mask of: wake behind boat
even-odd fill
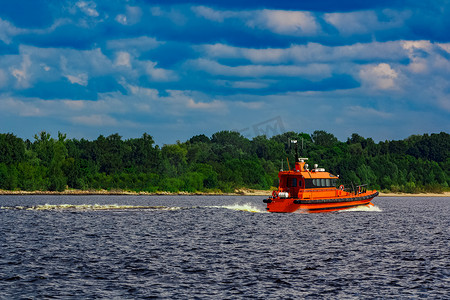
[[[289,213],[299,210],[303,210],[307,212],[326,212],[346,209],[362,205],[373,206],[371,200],[379,194],[376,190],[368,190],[366,185],[361,185],[347,190],[343,185],[336,187],[338,177],[315,165],[313,169],[309,171],[309,167],[306,163],[307,158],[298,158],[298,154],[296,154],[296,160],[294,169],[286,171],[281,170],[278,175],[279,179],[279,185],[278,190],[273,192],[271,197],[262,201],[267,204],[267,211],[272,212],[282,212]]]

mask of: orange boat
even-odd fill
[[[347,189],[342,185],[338,188],[336,186],[338,177],[315,165],[313,170],[308,170],[309,166],[305,162],[308,158],[299,158],[296,154],[296,162],[293,170],[285,171],[281,170],[278,175],[279,179],[279,186],[278,190],[273,192],[272,196],[262,201],[267,204],[267,211],[274,212],[290,213],[299,210],[307,212],[327,212],[341,210],[363,205],[368,206],[373,206],[371,200],[379,194],[376,190],[367,190],[367,185],[356,186],[355,188]]]

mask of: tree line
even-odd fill
[[[368,184],[373,188],[384,191],[416,193],[421,192],[441,192],[448,189],[450,182],[450,135],[446,133],[414,135],[403,140],[374,142],[373,138],[365,138],[355,133],[344,142],[338,140],[333,134],[318,130],[312,134],[288,132],[268,138],[264,136],[257,136],[250,140],[235,131],[220,131],[211,136],[197,135],[184,142],[158,146],[150,135],[145,133],[139,138],[123,139],[118,133],[107,136],[100,135],[96,140],[76,139],[67,139],[66,134],[59,133],[56,138],[43,130],[32,141],[22,139],[11,133],[0,134],[0,189],[34,191],[62,191],[66,189],[96,190],[100,189],[154,192],[160,191],[177,192],[232,192],[237,188],[269,189],[278,185],[277,174],[282,164],[286,170],[293,167],[295,150],[290,144],[291,139],[302,141],[304,146],[300,154],[309,158],[309,165],[317,164],[341,178],[339,184]]]

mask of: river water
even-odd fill
[[[410,298],[450,299],[450,198],[416,197],[379,197],[373,200],[375,207],[330,213],[308,214],[303,213],[283,214],[266,213],[261,197],[251,196],[0,196],[0,299],[34,299],[39,298],[78,299],[82,298],[125,299],[155,298],[160,299],[237,299],[241,298],[262,299],[346,299],[379,298],[403,299]]]

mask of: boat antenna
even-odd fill
[[[299,160],[298,149],[298,145],[297,140],[291,140],[291,144],[292,143],[296,145],[295,154],[295,162],[298,162]]]
[[[304,155],[304,151],[303,153],[304,147],[304,143],[303,145],[304,140],[302,136],[302,149],[301,147],[302,152],[302,156]]]

